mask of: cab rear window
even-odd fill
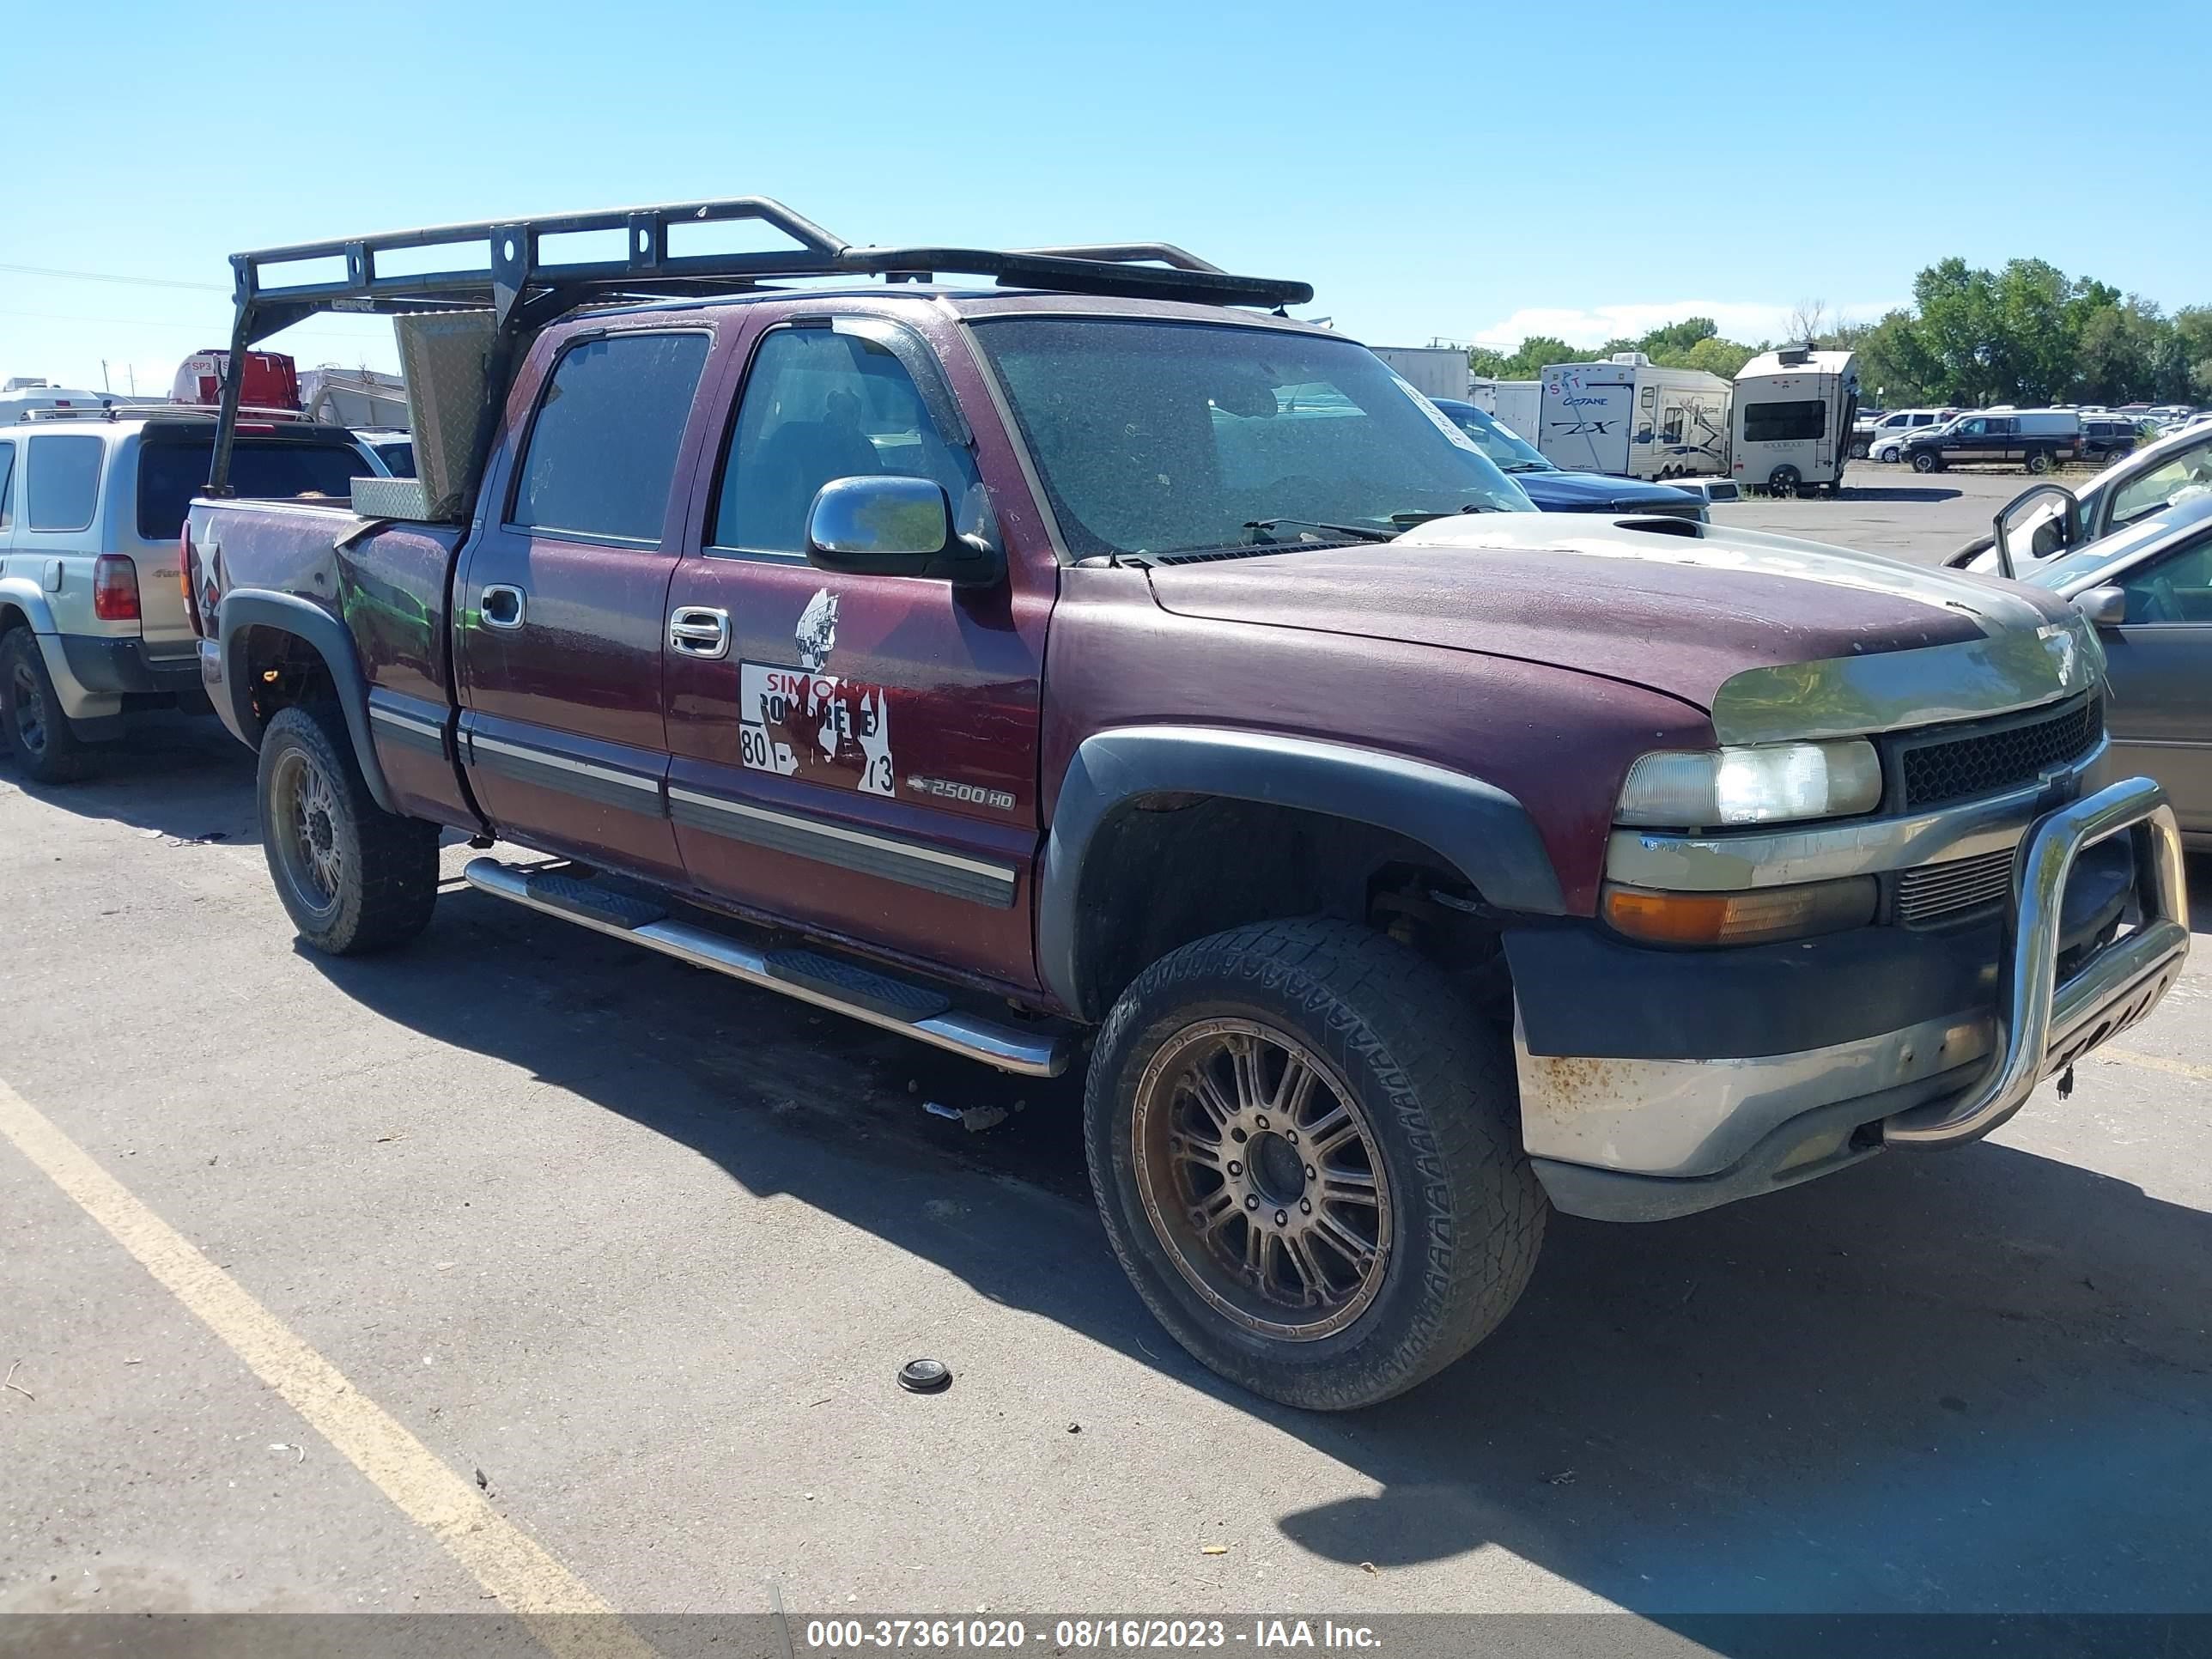
[[[370,474],[369,465],[350,445],[291,442],[241,438],[235,441],[228,479],[236,495],[243,499],[325,498],[343,502],[349,500],[352,478]],[[149,440],[140,450],[137,501],[138,535],[145,541],[173,540],[180,534],[191,498],[205,489],[212,455],[212,435],[206,441]]]

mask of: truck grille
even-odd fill
[[[1975,913],[1990,909],[2008,901],[2015,849],[2005,848],[1988,854],[1921,866],[1904,872],[1897,880],[1897,920],[1907,927],[1923,928],[1941,925]]]
[[[2045,769],[2079,759],[2094,748],[2103,734],[2101,702],[2092,696],[2058,714],[1947,740],[1923,742],[1904,749],[1901,758],[1905,807],[1910,810],[1990,794],[2034,782]]]

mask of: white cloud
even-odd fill
[[[1686,300],[1670,302],[1632,302],[1601,305],[1588,308],[1525,307],[1474,335],[1476,344],[1510,350],[1531,336],[1550,336],[1582,348],[1595,347],[1612,338],[1638,337],[1653,328],[1694,316],[1711,317],[1723,337],[1750,343],[1777,338],[1785,331],[1796,307],[1792,305]],[[1906,302],[1893,301],[1829,306],[1831,319],[1868,322]]]

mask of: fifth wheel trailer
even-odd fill
[[[1657,367],[1641,352],[1624,352],[1604,362],[1553,365],[1543,368],[1535,442],[1542,454],[1564,469],[1660,480],[1729,471],[1729,383],[1706,372]]]
[[[1404,347],[1378,346],[1370,349],[1425,397],[1464,400],[1468,396],[1471,380],[1466,349],[1455,347]]]
[[[1730,429],[1733,475],[1741,486],[1786,497],[1816,487],[1836,494],[1850,453],[1860,390],[1854,353],[1788,345],[1751,359],[1736,375]]]

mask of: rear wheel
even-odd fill
[[[2023,464],[2025,471],[2032,475],[2042,475],[2050,471],[2052,463],[2049,453],[2042,450],[2032,450],[2027,453]]]
[[[406,942],[427,926],[436,895],[438,829],[433,824],[384,812],[368,795],[342,716],[331,706],[284,708],[269,724],[261,744],[258,775],[259,812],[264,854],[281,899],[306,943],[330,955],[363,954]]]
[[[83,775],[90,760],[65,714],[34,636],[27,626],[18,626],[0,641],[0,726],[23,774],[43,784],[74,781]]]
[[[1179,949],[1151,967],[1118,1001],[1099,1036],[1085,1094],[1085,1128],[1092,1186],[1115,1253],[1146,1303],[1177,1340],[1209,1368],[1251,1391],[1297,1407],[1348,1410],[1409,1389],[1465,1353],[1500,1322],[1526,1285],[1540,1245],[1547,1202],[1519,1145],[1510,1058],[1502,1036],[1478,1021],[1436,970],[1400,944],[1350,923],[1305,921],[1236,929]]]

